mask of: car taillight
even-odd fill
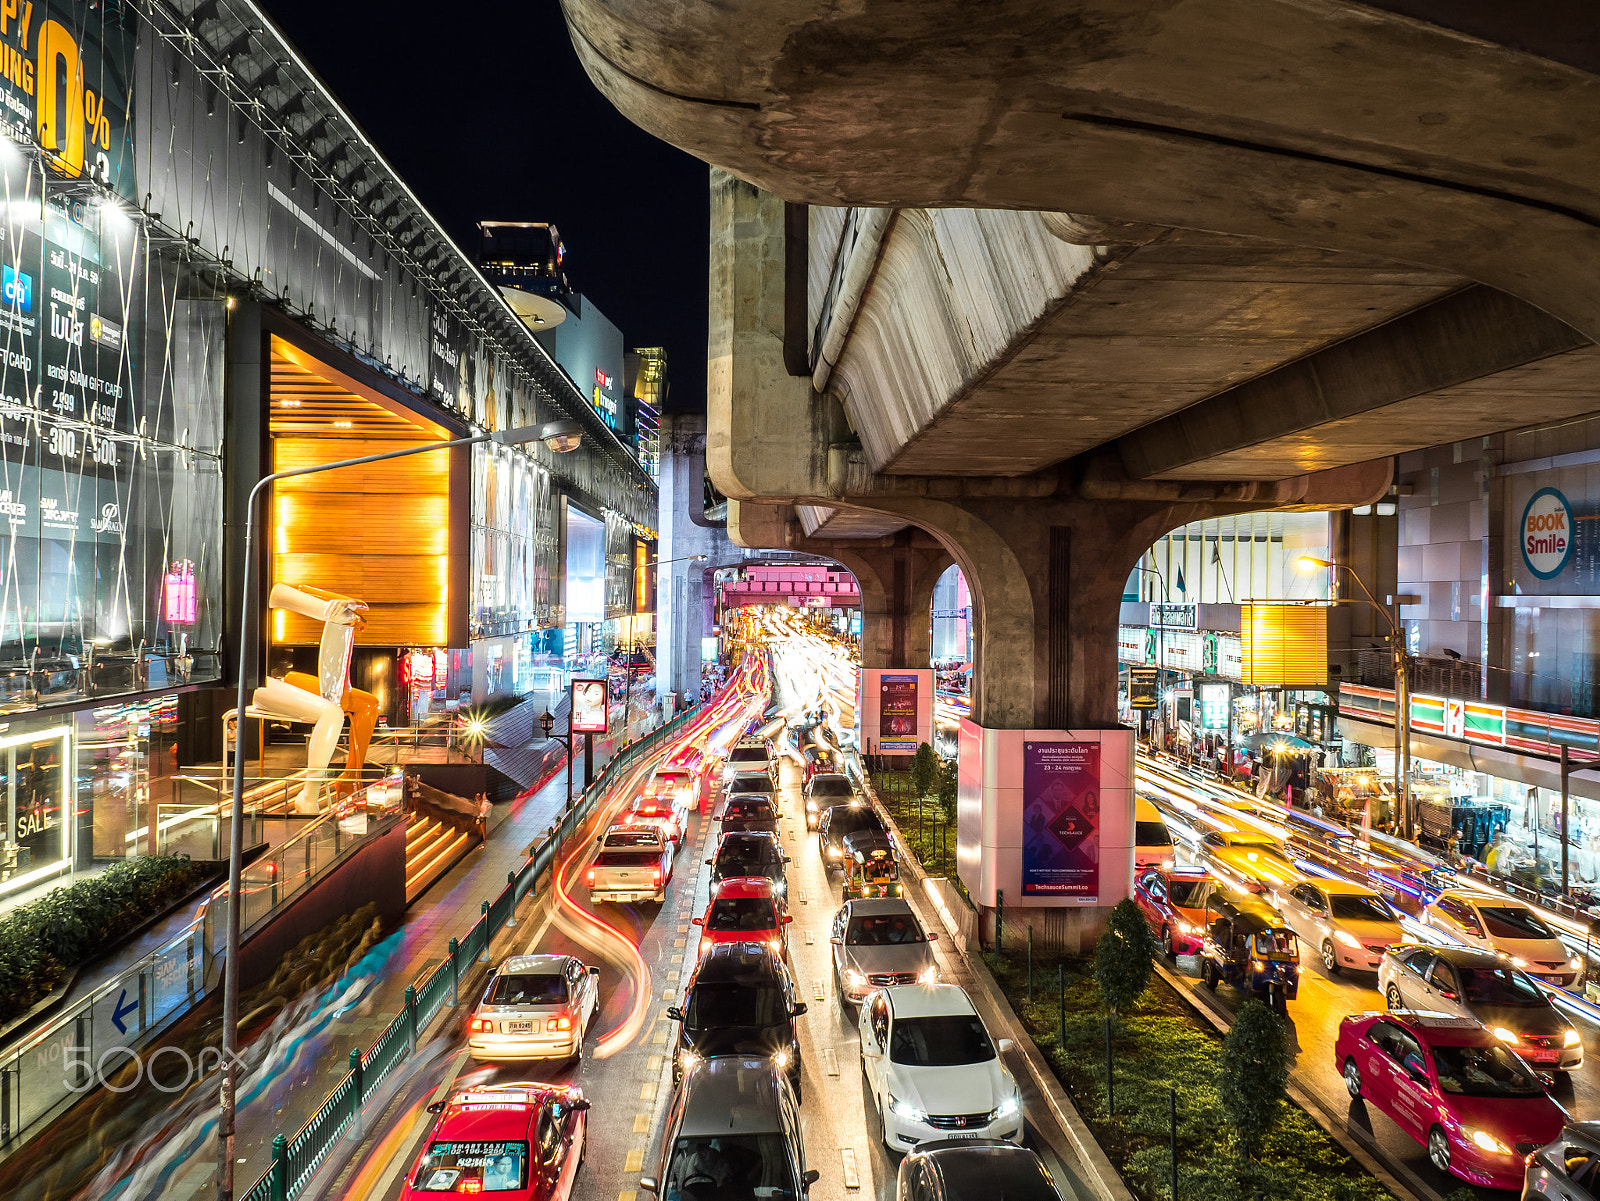
[[[588,885],[593,886],[595,882],[595,870],[592,868],[587,871],[587,881]]]
[[[662,870],[658,867],[653,870],[653,884],[660,885],[662,881]]]
[[[482,1192],[483,1184],[481,1179],[474,1177],[466,1177],[461,1180],[458,1187],[460,1192],[467,1193],[477,1194]]]
[[[494,1024],[492,1020],[481,1018],[472,1018],[469,1023],[469,1032],[474,1033],[485,1033],[492,1032],[494,1028]]]
[[[572,1029],[572,1020],[570,1016],[564,1015],[552,1017],[547,1020],[546,1027],[547,1032],[566,1031]]]

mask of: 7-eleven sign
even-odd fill
[[[1464,738],[1465,720],[1465,702],[1461,700],[1445,699],[1443,703],[1444,732],[1447,737],[1460,739]]]

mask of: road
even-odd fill
[[[707,802],[692,821],[663,905],[589,905],[580,886],[570,891],[571,906],[551,907],[517,929],[518,939],[496,953],[569,952],[595,963],[597,945],[612,958],[601,958],[602,1008],[579,1066],[563,1070],[479,1067],[464,1058],[466,1006],[439,1040],[370,1127],[358,1153],[335,1155],[307,1195],[386,1199],[398,1197],[403,1173],[413,1164],[431,1126],[425,1104],[458,1085],[526,1080],[575,1080],[592,1100],[589,1156],[575,1188],[575,1201],[639,1201],[638,1176],[649,1171],[671,1089],[669,1047],[675,1030],[664,1014],[692,969],[696,935],[690,920],[708,905],[707,859],[714,849],[715,831]],[[877,1119],[861,1082],[855,1016],[835,996],[829,957],[828,928],[839,903],[839,883],[827,877],[814,841],[805,831],[798,765],[785,760],[780,783],[782,836],[789,855],[793,918],[789,933],[795,975],[810,1008],[802,1023],[803,1134],[808,1165],[821,1172],[810,1201],[892,1197],[898,1161],[873,1134]],[[1027,1141],[1039,1151],[1068,1198],[1094,1196],[1078,1177],[1061,1132],[1037,1129],[1030,1117],[1046,1110],[1030,1106]],[[828,657],[807,655],[787,662],[777,674],[780,704],[819,698],[815,677]],[[623,971],[632,952],[598,930],[583,914],[614,927],[641,958],[650,991],[640,1000],[633,980],[639,966]],[[935,946],[945,978],[959,983],[969,977],[964,963],[947,940]],[[633,1037],[608,1036],[607,1032],[626,1029],[637,1008],[643,1019]],[[1012,1062],[1027,1107],[1031,1092],[1025,1067]],[[566,878],[581,880],[588,851],[570,863]],[[809,680],[802,696],[784,695]],[[922,914],[926,925],[939,929],[931,913]]]

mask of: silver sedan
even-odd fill
[[[587,967],[574,957],[559,955],[526,955],[507,958],[489,980],[482,998],[467,1022],[469,1055],[480,1061],[509,1062],[548,1059],[578,1059],[585,1034],[598,1008],[598,967]]]
[[[841,999],[854,1006],[875,989],[898,984],[937,984],[940,975],[930,945],[938,934],[924,931],[907,901],[898,898],[855,899],[845,903],[835,916],[830,939],[834,970]]]

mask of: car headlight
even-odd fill
[[[817,803],[813,800],[807,799],[805,808],[808,813],[813,813],[817,811]]]
[[[787,1068],[790,1062],[790,1052],[786,1049],[779,1049],[772,1057],[772,1061],[775,1066],[781,1070]]]
[[[1177,928],[1181,934],[1192,936],[1201,932],[1199,927],[1183,919],[1178,919],[1177,924]]]
[[[1357,950],[1361,949],[1361,945],[1358,939],[1343,929],[1338,929],[1333,932],[1333,938],[1346,946]]]
[[[780,881],[775,884],[774,890],[777,894],[782,895],[786,894],[786,882]]]
[[[1513,965],[1520,969],[1526,969],[1529,965],[1527,961],[1519,957],[1512,956],[1511,961]]]
[[[845,979],[848,986],[853,987],[859,987],[865,984],[866,980],[864,975],[855,969],[847,969],[845,972]]]
[[[682,1071],[686,1072],[696,1065],[700,1061],[700,1057],[695,1051],[688,1049],[682,1049],[679,1055],[679,1064]]]
[[[704,956],[714,944],[714,940],[708,937],[703,936],[699,945],[699,955]]]
[[[1472,1142],[1480,1148],[1491,1153],[1510,1154],[1511,1149],[1489,1132],[1480,1129],[1472,1131],[1470,1135]]]
[[[1003,1101],[990,1113],[989,1118],[991,1122],[998,1121],[1013,1117],[1020,1112],[1020,1099],[1018,1095],[1015,1094]]]
[[[939,972],[936,966],[931,965],[926,968],[918,975],[917,980],[918,984],[933,984],[938,982],[939,978]]]
[[[775,953],[781,953],[782,949],[782,945],[779,939],[774,938],[767,941],[769,948]]]
[[[830,846],[826,850],[826,856],[831,859],[839,859],[840,853],[838,849]]]
[[[1508,1044],[1515,1045],[1519,1040],[1517,1035],[1505,1027],[1497,1026],[1491,1031],[1495,1037]]]
[[[890,1094],[888,1098],[888,1106],[891,1112],[903,1120],[920,1123],[925,1123],[928,1116],[926,1112],[899,1099]]]
[[[1574,955],[1569,961],[1568,965],[1572,970],[1577,971],[1582,969],[1584,965],[1584,961],[1582,955]]]
[[[1574,1028],[1569,1028],[1565,1031],[1563,1040],[1565,1046],[1569,1047],[1577,1045],[1581,1042],[1581,1037],[1578,1031]]]

